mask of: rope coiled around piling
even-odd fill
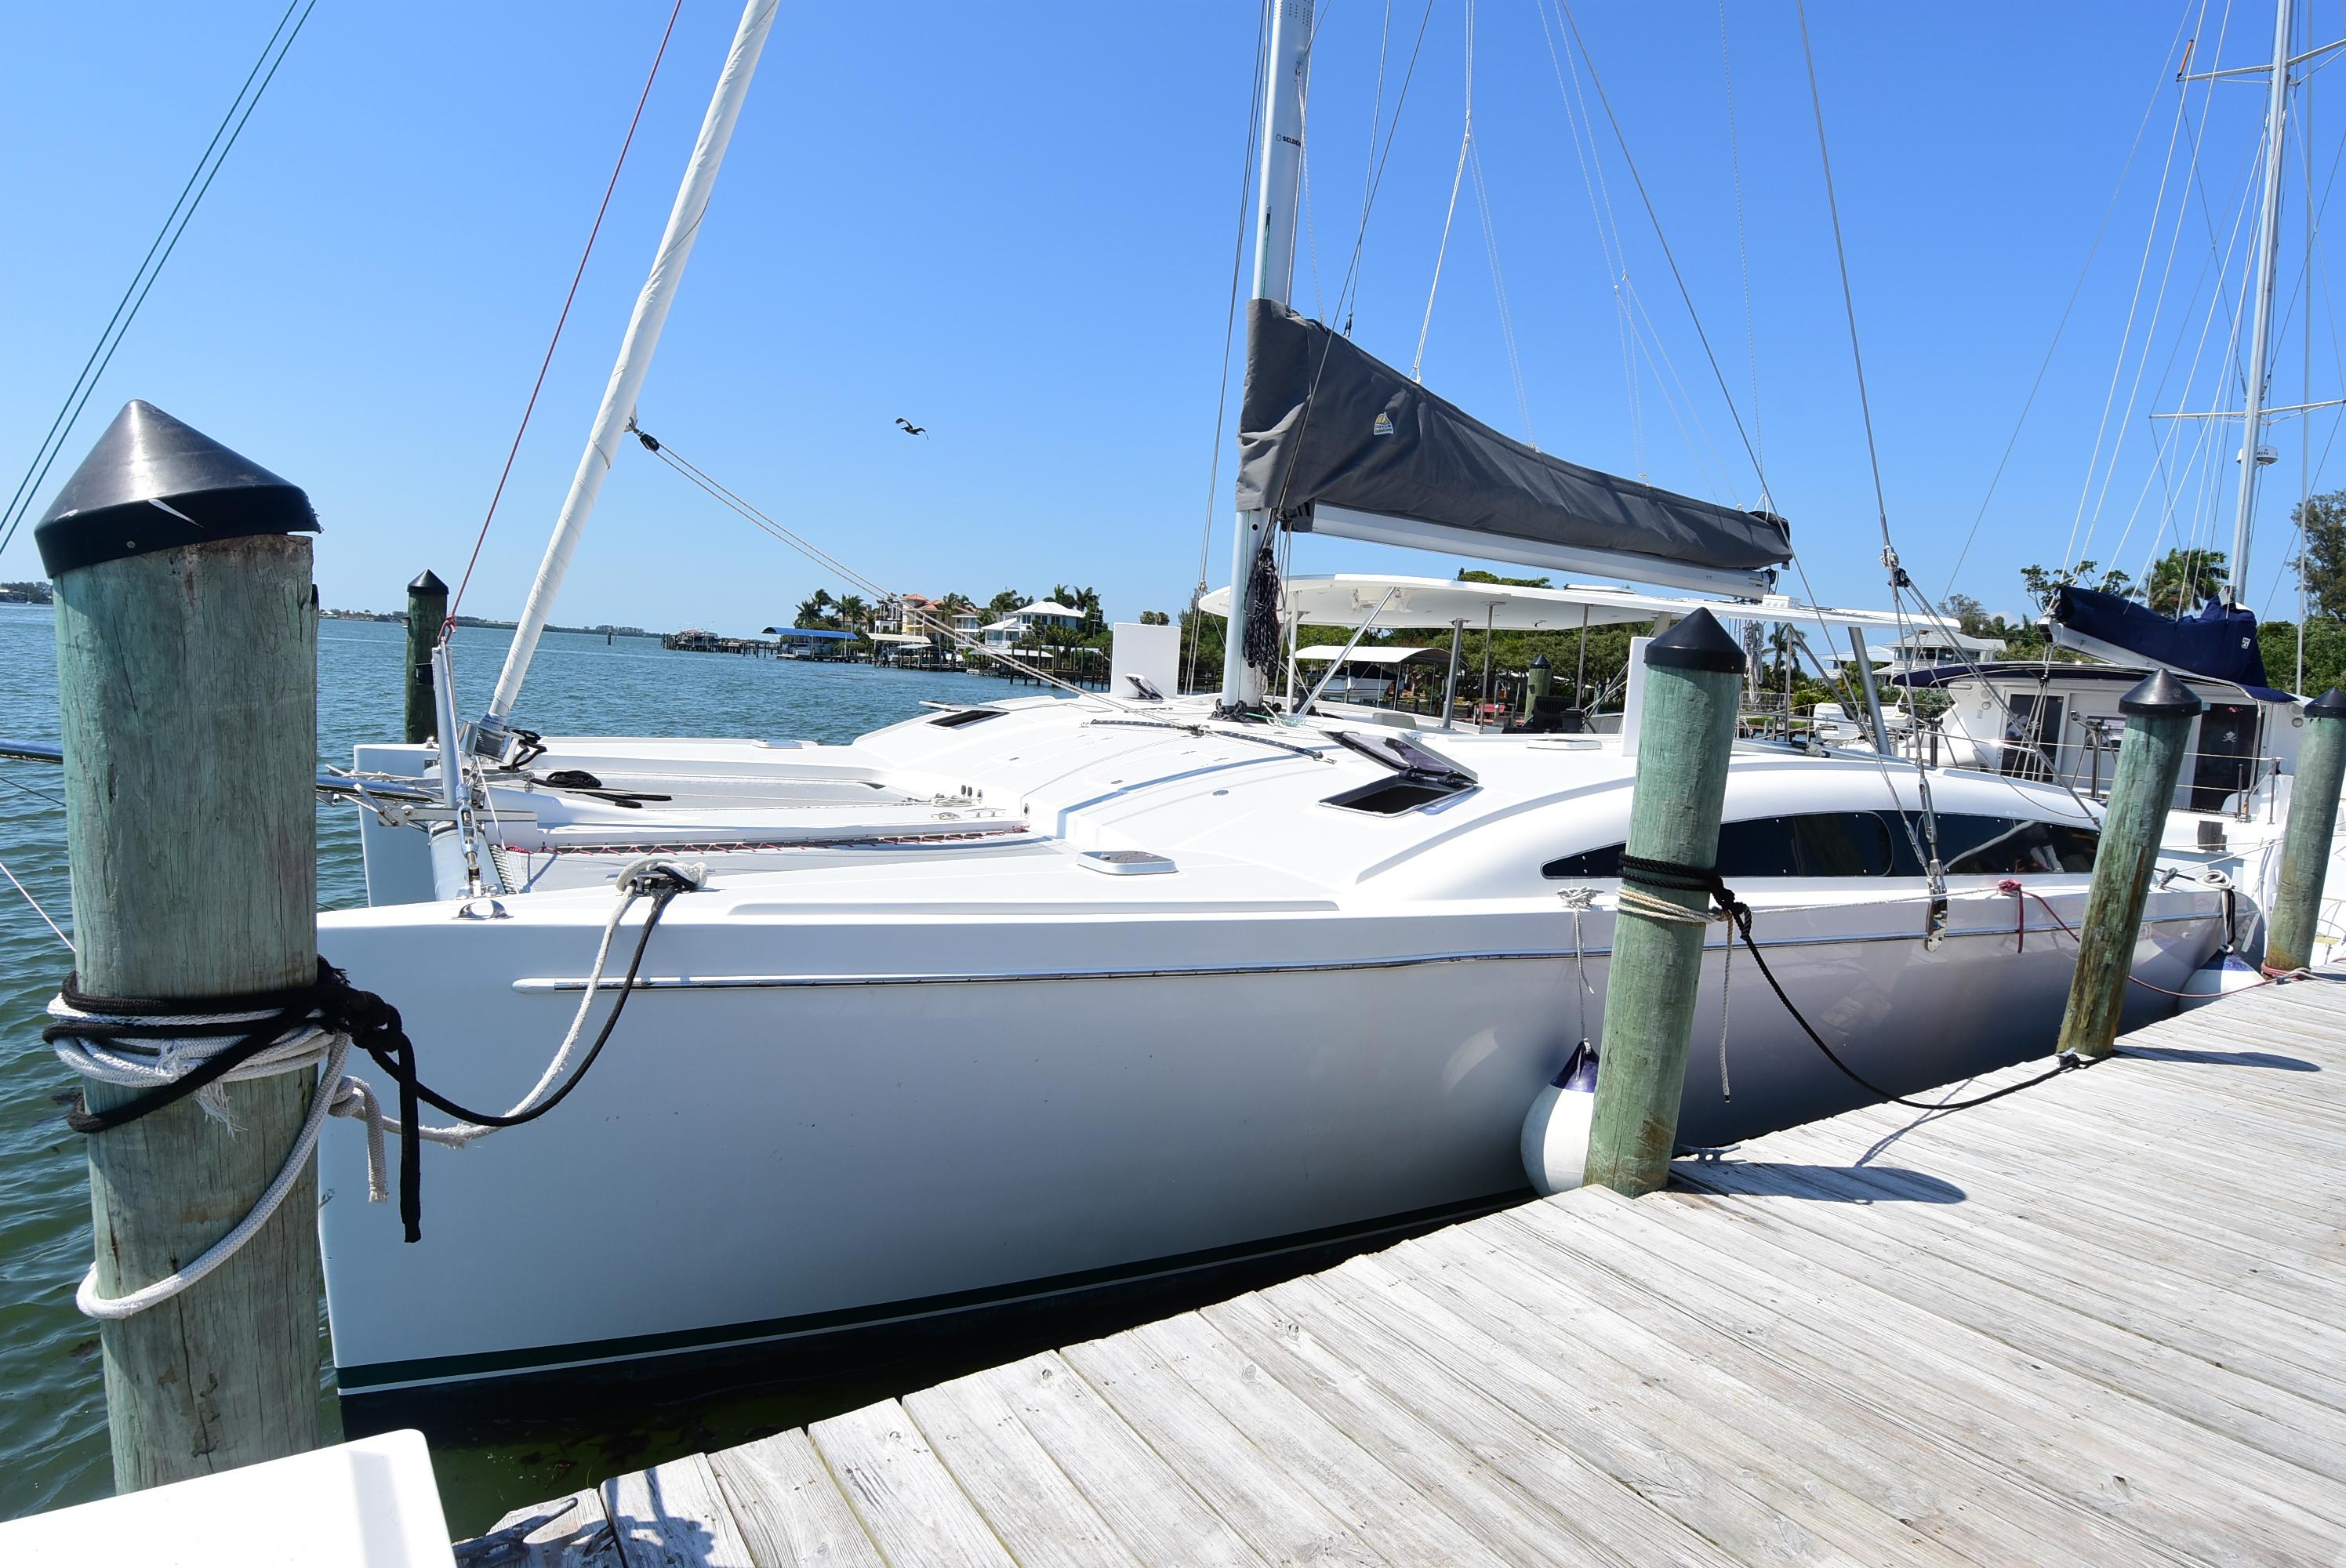
[[[284,991],[185,1001],[103,996],[82,992],[71,972],[51,1003],[43,1038],[64,1062],[87,1079],[138,1091],[121,1105],[93,1112],[80,1095],[66,1119],[74,1132],[94,1135],[123,1126],[191,1096],[234,1135],[238,1131],[221,1090],[228,1084],[317,1070],[320,1084],[285,1160],[247,1214],[204,1252],[172,1274],[117,1298],[99,1294],[95,1264],[76,1288],[76,1307],[101,1321],[126,1319],[183,1292],[234,1257],[271,1217],[297,1185],[330,1115],[362,1120],[367,1129],[369,1202],[385,1201],[386,1135],[401,1138],[400,1211],[406,1241],[421,1240],[421,1142],[455,1146],[546,1115],[577,1086],[607,1044],[631,994],[652,932],[673,898],[705,883],[705,868],[646,856],[619,872],[619,899],[603,932],[592,973],[569,1030],[539,1081],[509,1110],[499,1115],[471,1110],[423,1084],[399,1011],[321,957],[311,983]],[[637,900],[653,900],[610,1013],[582,1056],[576,1050],[620,923]],[[362,1049],[397,1086],[399,1116],[386,1116],[372,1085],[344,1072],[352,1048]],[[420,1120],[423,1103],[458,1119],[456,1125],[427,1127]]]

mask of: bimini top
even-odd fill
[[[1384,647],[1354,647],[1348,654],[1341,645],[1328,644],[1298,648],[1295,655],[1299,661],[1325,663],[1341,657],[1343,664],[1368,667],[1396,667],[1409,663],[1443,664],[1447,662],[1447,650],[1431,648],[1388,646]]]
[[[1694,568],[1763,573],[1791,559],[1788,524],[1780,517],[1693,498],[1561,460],[1501,434],[1329,329],[1266,299],[1249,305],[1249,350],[1239,433],[1239,507],[1296,517],[1316,504],[1402,520],[1486,540],[1488,558],[1511,559],[1507,545],[1633,555]]]
[[[1303,625],[1359,626],[1391,592],[1392,597],[1375,619],[1376,628],[1446,628],[1462,620],[1469,629],[1520,631],[1572,631],[1586,626],[1645,623],[1658,617],[1682,617],[1701,607],[1719,617],[1819,626],[1898,629],[1899,618],[1887,613],[1831,609],[1800,605],[1780,596],[1751,601],[1725,601],[1636,592],[1627,588],[1567,585],[1560,587],[1536,588],[1450,579],[1361,574],[1291,575],[1281,583],[1280,612]],[[1227,616],[1230,595],[1225,586],[1210,591],[1198,601],[1202,612]]]

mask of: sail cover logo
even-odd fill
[[[1389,436],[1394,434],[1394,425],[1389,412],[1380,412],[1375,417],[1372,427],[1372,434],[1376,436]]]

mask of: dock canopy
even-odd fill
[[[788,639],[829,640],[843,640],[851,638],[857,634],[843,630],[769,626],[764,629],[764,634]]]
[[[1324,326],[1259,298],[1249,306],[1249,352],[1240,423],[1237,505],[1288,516],[1332,508],[1428,529],[1421,545],[1505,560],[1526,560],[1520,548],[1624,555],[1708,571],[1764,572],[1791,559],[1788,524],[1780,517],[1695,499],[1558,459],[1500,434]],[[1338,533],[1327,518],[1294,525]]]

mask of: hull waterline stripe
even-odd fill
[[[874,974],[763,974],[638,977],[635,990],[740,990],[1056,983],[1174,978],[1185,979],[1363,971],[1460,963],[1504,962],[1556,962],[1575,958],[1575,949],[1549,951],[1484,952],[1402,955],[1373,959],[1100,970]],[[1922,941],[1918,931],[1769,941],[1759,943],[1769,950]],[[538,994],[581,991],[587,982],[582,977],[523,977],[511,983],[515,993]],[[1947,932],[1949,939],[2014,936],[2015,926],[2007,924]],[[2220,917],[2204,912],[2146,918],[2144,927],[2202,921]],[[1578,951],[1587,956],[1610,956],[1610,946],[1591,944]],[[2052,933],[2064,928],[2050,922],[2026,926],[2030,933]],[[600,989],[617,990],[624,982],[607,976]],[[1725,943],[1707,941],[1707,949],[1720,949]]]
[[[1140,1284],[1217,1267],[1268,1259],[1300,1250],[1461,1219],[1521,1200],[1526,1189],[1513,1190],[1349,1224],[1127,1264],[890,1303],[756,1321],[561,1345],[394,1361],[337,1369],[338,1382],[344,1394],[367,1393],[499,1376],[545,1372],[908,1322],[956,1311],[1015,1305],[1087,1289]]]

